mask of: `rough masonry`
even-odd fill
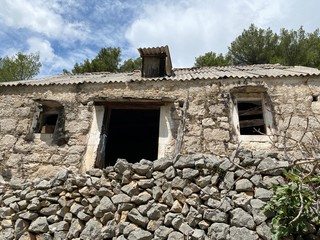
[[[270,224],[273,212],[264,212],[263,208],[272,195],[271,185],[281,185],[285,183],[285,179],[281,175],[281,171],[288,166],[288,162],[283,160],[280,153],[262,151],[253,153],[243,150],[236,153],[230,158],[204,154],[195,154],[185,157],[181,156],[174,160],[165,158],[154,161],[142,160],[137,163],[132,164],[120,158],[114,166],[103,169],[91,169],[84,175],[76,174],[66,170],[59,172],[53,179],[37,179],[25,182],[17,178],[13,178],[10,183],[1,186],[0,203],[0,239],[115,239],[119,240],[152,239],[192,239],[196,240],[213,239],[245,240],[271,239]],[[310,224],[310,230],[305,234],[304,239],[318,239],[320,235],[319,226]],[[276,165],[276,169],[269,168]]]
[[[128,115],[124,118],[120,116],[116,119],[129,119],[140,114],[129,114],[136,109],[154,110],[159,116],[154,128],[156,155],[149,158],[142,155],[149,146],[141,149],[142,156],[137,157],[153,160],[163,157],[173,158],[177,153],[188,154],[196,152],[228,155],[240,145],[251,150],[275,149],[282,148],[285,133],[287,137],[286,147],[290,147],[303,137],[303,141],[308,142],[319,135],[320,125],[318,120],[320,105],[318,98],[320,91],[319,83],[320,71],[307,68],[293,68],[274,65],[242,67],[211,68],[184,70],[175,70],[175,77],[159,78],[141,78],[138,73],[113,74],[109,73],[49,77],[41,80],[7,83],[2,83],[0,89],[0,165],[1,175],[9,181],[14,175],[22,178],[49,177],[66,168],[75,172],[84,172],[96,166],[99,150],[104,136],[110,140],[107,130],[109,112],[112,120],[113,112],[122,110]],[[239,104],[245,105],[248,101],[264,109],[264,113],[259,112],[258,121],[263,121],[261,128],[266,132],[259,135],[241,134],[239,123]],[[143,129],[147,124],[143,123],[142,129],[129,140],[127,145],[121,144],[122,136],[117,146],[118,154],[129,151],[128,147],[138,141],[140,133],[151,132]],[[58,127],[53,126],[59,134],[46,133],[52,126],[40,121],[46,116],[46,108],[51,108],[53,112],[48,111],[49,116],[57,118],[55,123]],[[108,156],[99,156],[105,167],[115,163],[108,163]],[[52,135],[60,137],[60,144],[54,143]],[[138,120],[128,129],[136,129],[139,124]],[[121,129],[121,127],[111,125],[109,129]],[[250,124],[250,120],[240,120],[245,124]],[[140,138],[149,140],[150,136],[145,135]],[[234,77],[226,77],[234,72]],[[146,118],[145,111],[141,118]],[[42,125],[42,132],[37,126]],[[130,126],[130,122],[122,126]],[[41,106],[42,112],[38,111]]]

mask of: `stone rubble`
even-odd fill
[[[269,162],[279,162],[279,159],[272,158],[267,154],[253,157],[251,152],[241,152],[236,159],[237,165],[227,158],[201,154],[196,154],[185,157],[181,156],[174,162],[169,159],[161,159],[153,162],[142,160],[138,163],[132,164],[123,159],[119,159],[115,166],[104,169],[92,169],[84,175],[75,174],[67,170],[63,170],[51,179],[37,179],[31,182],[22,182],[14,178],[10,183],[4,182],[0,185],[0,239],[34,240],[43,239],[112,239],[116,240],[187,239],[193,240],[222,239],[234,240],[245,239],[272,239],[270,230],[272,215],[264,213],[263,208],[274,192],[269,188],[273,184],[283,184],[285,179],[273,171],[263,172],[264,160],[268,161],[265,166],[270,169]],[[259,173],[244,174],[237,176],[236,172],[253,167],[259,161]],[[316,234],[320,226],[311,226],[312,232],[306,233],[310,237],[317,238]]]

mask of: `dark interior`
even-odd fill
[[[251,101],[249,102],[238,102],[238,112],[239,116],[240,134],[242,135],[260,135],[266,133],[265,130],[265,126],[261,101]]]
[[[106,157],[106,166],[110,166],[115,164],[118,158],[123,158],[132,163],[140,161],[142,159],[153,160],[157,159],[158,149],[159,126],[160,109],[146,109],[111,109],[110,121],[107,134],[105,159]]]
[[[58,114],[53,114],[46,116],[46,118],[44,124],[45,125],[56,125],[57,120],[58,118]]]
[[[58,114],[42,114],[44,115],[40,118],[41,120],[41,122],[38,122],[35,131],[37,133],[53,133],[57,122],[58,116]]]

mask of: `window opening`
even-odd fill
[[[313,95],[312,98],[312,102],[317,102],[319,100],[319,96],[315,95]]]
[[[239,121],[240,129],[240,134],[243,135],[257,135],[264,134],[266,133],[266,129],[265,124],[263,113],[262,102],[261,100],[249,101],[244,101],[238,100],[237,104],[238,110]]]
[[[107,119],[105,121],[107,126],[102,134],[102,139],[105,143],[105,166],[110,166],[115,164],[118,158],[123,158],[132,163],[140,161],[142,159],[153,160],[157,159],[158,151],[159,128],[160,108],[155,109],[108,109]]]
[[[32,122],[30,134],[37,133],[36,137],[50,144],[52,143],[60,146],[68,142],[68,137],[65,132],[65,122],[64,107],[58,102],[54,100],[46,100],[38,99],[34,101],[38,102],[37,103],[36,110]]]
[[[57,123],[59,116],[59,109],[41,105],[38,106],[40,113],[39,119],[35,129],[35,133],[52,134],[54,133]]]
[[[58,114],[52,114],[44,116],[44,120],[41,128],[41,133],[54,133],[55,128],[58,118]]]

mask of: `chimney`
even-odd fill
[[[171,59],[168,46],[166,44],[166,46],[150,48],[139,48],[138,50],[142,59],[142,72],[141,70],[142,77],[158,77],[171,76],[172,72],[172,66]]]

